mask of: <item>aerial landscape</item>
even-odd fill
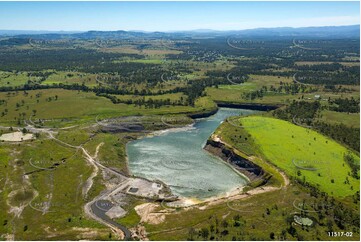
[[[273,241],[290,240],[313,241],[360,241],[360,2],[72,2],[0,2],[0,240],[19,241],[137,240],[174,241],[198,240],[215,241]]]

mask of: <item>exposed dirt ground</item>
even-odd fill
[[[15,142],[20,142],[22,141],[34,139],[34,135],[29,133],[25,134],[19,131],[20,132],[7,133],[0,136],[0,141]]]
[[[135,207],[135,210],[137,213],[141,218],[141,222],[145,222],[151,224],[158,224],[164,222],[165,218],[165,215],[169,213],[168,212],[164,210],[159,211],[160,206],[156,204],[152,203],[145,203]]]

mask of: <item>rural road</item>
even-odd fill
[[[112,207],[100,208],[99,205],[97,207],[98,202],[106,201],[107,200],[103,200],[99,199],[100,200],[95,200],[95,201],[91,203],[90,208],[93,214],[103,221],[108,224],[110,224],[120,229],[124,234],[124,240],[129,240],[131,237],[131,232],[124,226],[117,223],[111,219],[105,214],[107,210],[108,210]]]
[[[310,84],[299,82],[296,78],[296,74],[298,73],[295,73],[292,78],[293,78],[293,82],[296,83],[303,85],[310,85]]]

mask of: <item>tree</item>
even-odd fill
[[[269,215],[271,214],[269,213],[271,213],[269,208],[266,208],[266,214]]]
[[[226,229],[222,231],[221,234],[223,236],[224,236],[228,235],[229,231]]]
[[[209,230],[206,228],[202,228],[201,231],[201,235],[204,239],[205,240],[208,238],[209,234]]]
[[[187,239],[192,241],[193,239],[194,241],[194,236],[196,232],[196,230],[192,227],[191,227],[188,232],[188,238]]]
[[[237,220],[235,220],[234,223],[234,227],[240,227],[241,226],[241,222]]]
[[[287,230],[288,233],[294,237],[297,233],[296,229],[291,225],[290,226]]]
[[[215,230],[215,227],[212,223],[210,226],[210,231],[212,234]]]

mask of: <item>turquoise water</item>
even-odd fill
[[[206,141],[223,120],[230,116],[255,113],[255,111],[240,109],[220,108],[216,114],[207,118],[197,120],[195,124],[191,127],[175,130],[171,130],[152,137],[147,137],[131,142],[127,145],[127,153],[129,161],[129,167],[132,174],[153,180],[158,179],[169,185],[174,194],[183,197],[189,197],[202,199],[222,194],[245,184],[247,180],[238,174],[220,159],[203,150]]]

